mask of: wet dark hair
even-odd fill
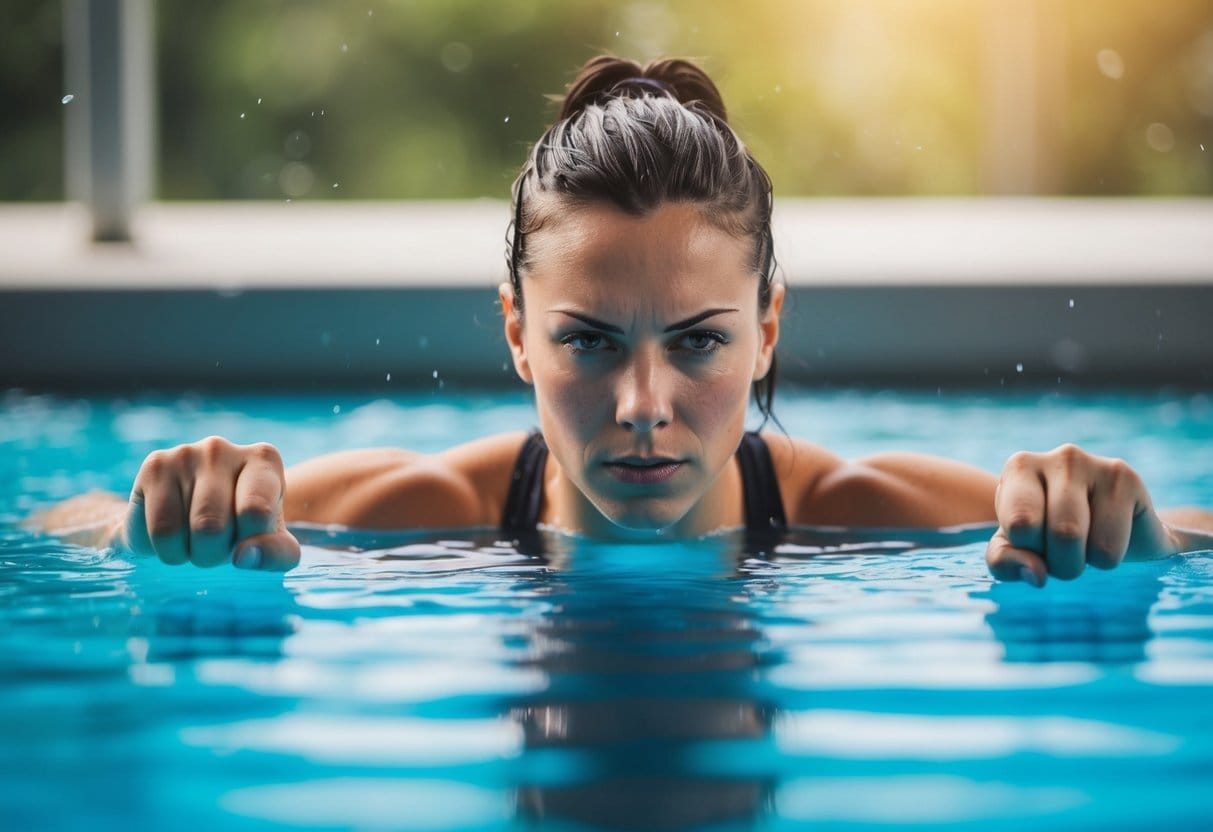
[[[763,312],[769,307],[775,272],[771,227],[772,189],[770,178],[729,125],[722,97],[710,77],[693,62],[670,57],[643,65],[606,54],[589,59],[569,86],[556,120],[534,146],[513,186],[513,219],[507,237],[507,257],[516,310],[523,312],[522,274],[529,268],[527,237],[541,229],[549,217],[538,195],[551,194],[575,204],[606,202],[633,216],[645,216],[669,201],[695,204],[704,218],[727,233],[754,240],[752,267],[758,278],[759,306]],[[754,384],[754,399],[765,420],[771,418],[776,372],[774,356],[768,374]]]

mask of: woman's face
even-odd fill
[[[532,264],[524,278],[525,322],[516,313],[509,283],[501,287],[506,334],[519,376],[534,387],[541,429],[559,469],[547,495],[560,525],[607,537],[670,531],[679,535],[706,533],[722,524],[707,496],[724,488],[722,474],[731,461],[743,432],[751,384],[769,372],[784,289],[774,285],[768,310],[758,310],[758,279],[751,270],[752,241],[731,236],[702,218],[694,204],[670,203],[641,219],[605,204],[550,211],[551,220],[528,238]]]

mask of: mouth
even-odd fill
[[[634,485],[654,485],[664,483],[670,479],[680,470],[684,463],[680,460],[666,457],[657,457],[625,456],[608,461],[605,465],[606,469],[621,482]]]

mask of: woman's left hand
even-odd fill
[[[1088,564],[1099,569],[1112,569],[1125,559],[1151,559],[1175,555],[1182,547],[1170,529],[1159,519],[1141,477],[1123,460],[1093,456],[1073,445],[1064,445],[1046,453],[1019,452],[1011,457],[1004,467],[994,499],[999,528],[987,547],[987,562],[993,575],[1000,580],[1021,580],[1041,587],[1049,575],[1065,580],[1076,578]]]

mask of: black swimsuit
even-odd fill
[[[779,485],[767,445],[758,433],[746,432],[736,452],[742,479],[746,529],[747,533],[762,533],[781,532],[787,527]],[[543,496],[543,476],[548,450],[541,434],[533,431],[525,440],[517,457],[502,517],[501,529],[516,532],[531,532],[537,528]]]

